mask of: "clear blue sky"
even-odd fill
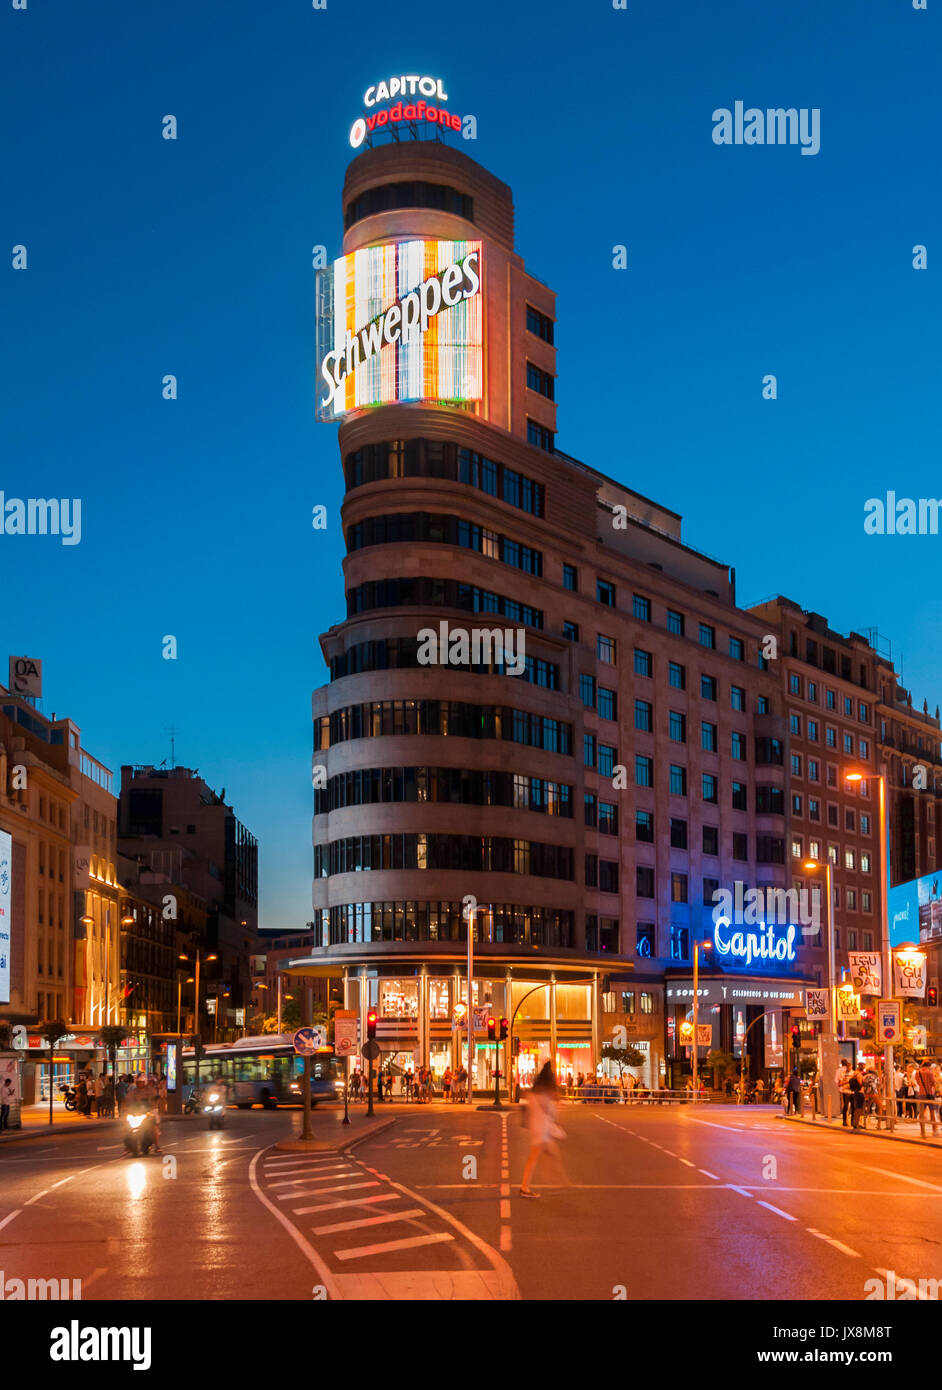
[[[452,109],[479,117],[479,141],[462,146],[514,188],[518,247],[530,269],[558,291],[559,446],[685,515],[685,539],[736,566],[741,602],[783,591],[843,629],[874,626],[891,639],[917,704],[942,702],[938,538],[865,537],[862,506],[870,495],[940,496],[939,47],[942,3],[914,12],[909,0],[631,1],[625,14],[607,4],[482,0],[470,7],[373,0],[316,11],[304,0],[30,2],[27,12],[0,9],[2,97],[2,488],[8,496],[81,496],[83,543],[0,536],[1,658],[12,652],[45,658],[46,710],[74,717],[90,750],[110,764],[158,761],[170,752],[165,725],[177,725],[177,761],[199,768],[261,840],[262,925],[293,928],[310,918],[310,690],[326,679],[317,634],[344,616],[337,428],[315,424],[313,244],[339,251],[347,133],[368,84],[402,70],[443,76]],[[713,145],[711,112],[735,103],[821,108],[821,151]],[[16,243],[28,245],[29,271],[3,270]],[[330,531],[311,530],[313,504],[329,507]],[[179,376],[180,400],[161,400],[163,374]],[[911,269],[911,247],[929,245],[929,270]],[[629,270],[611,269],[613,244],[628,244]],[[761,377],[778,375],[779,400],[761,400]],[[179,660],[161,660],[161,637],[178,636]],[[165,113],[180,121],[176,143],[160,138]]]

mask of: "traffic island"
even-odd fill
[[[781,1118],[787,1122],[811,1127],[823,1131],[868,1137],[906,1143],[934,1149],[942,1149],[942,1135],[923,1137],[917,1133],[900,1133],[898,1128],[888,1132],[885,1128],[876,1129],[860,1126],[855,1129],[850,1125],[844,1125],[840,1119],[829,1120],[822,1116],[815,1117],[782,1114]]]

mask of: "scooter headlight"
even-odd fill
[[[143,1124],[145,1117],[144,1115],[130,1115],[127,1117],[128,1123],[132,1131],[135,1131]]]

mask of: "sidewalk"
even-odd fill
[[[936,1149],[942,1149],[942,1125],[938,1135],[933,1139],[931,1123],[925,1126],[927,1137],[923,1138],[920,1133],[920,1126],[918,1121],[897,1118],[894,1132],[888,1132],[883,1128],[860,1128],[855,1130],[849,1125],[843,1125],[839,1117],[829,1120],[819,1115],[816,1119],[810,1115],[786,1115],[781,1116],[786,1122],[810,1126],[851,1135],[857,1135],[908,1143]]]

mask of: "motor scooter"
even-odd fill
[[[206,1096],[203,1105],[203,1113],[208,1116],[210,1130],[224,1128],[225,1107],[222,1095],[217,1090],[211,1089]]]
[[[153,1114],[149,1111],[133,1110],[125,1115],[123,1142],[128,1152],[137,1158],[147,1154],[156,1141],[156,1134]]]

